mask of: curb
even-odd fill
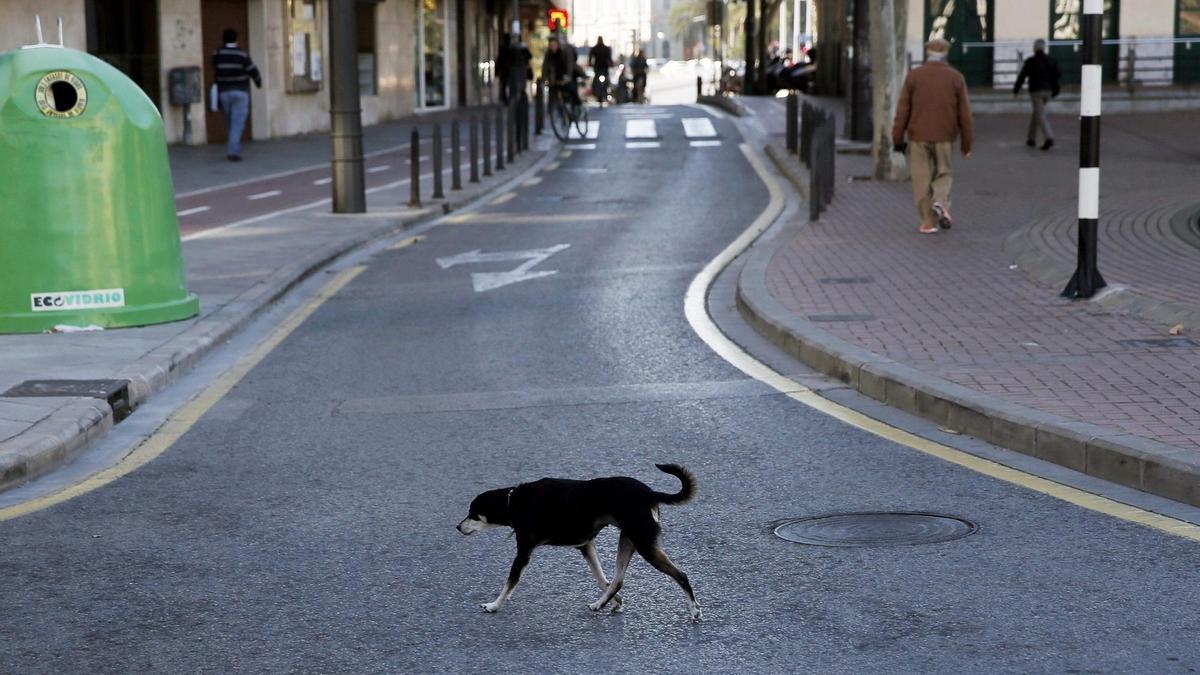
[[[737,281],[736,301],[739,314],[759,333],[793,357],[816,370],[836,378],[869,397],[952,430],[1117,484],[1200,507],[1200,454],[1144,438],[1038,411],[946,381],[853,345],[790,312],[770,293],[766,281],[767,268],[774,255],[793,238],[779,235],[769,243],[752,248]]]
[[[413,212],[410,217],[398,216],[375,228],[312,253],[276,270],[159,347],[143,356],[137,363],[118,371],[112,379],[128,379],[129,404],[133,412],[149,398],[181,377],[212,350],[238,333],[295,287],[332,262],[358,249],[437,219],[452,210],[485,200],[538,171],[557,154],[548,146],[527,151],[542,154],[511,177],[460,202],[444,201]],[[0,493],[52,471],[72,460],[114,425],[112,409],[106,402],[96,399],[72,399],[69,403],[36,423],[24,432],[0,444]]]
[[[711,106],[719,108],[736,117],[742,117],[746,115],[746,110],[742,104],[735,98],[726,96],[702,95],[697,97],[697,103]]]

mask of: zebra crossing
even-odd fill
[[[577,128],[571,128],[565,148],[569,150],[593,150],[597,148],[597,142],[601,137],[601,128],[607,129],[614,126],[622,128],[624,147],[632,150],[661,148],[665,138],[664,134],[660,134],[660,126],[666,126],[663,130],[669,136],[675,134],[668,128],[675,125],[670,120],[676,119],[672,115],[649,114],[639,110],[639,114],[626,114],[623,119],[607,120],[603,127],[600,120],[590,120],[582,134]],[[720,147],[723,141],[709,117],[686,117],[678,120],[690,148],[707,148]]]

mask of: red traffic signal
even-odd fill
[[[551,30],[564,30],[568,28],[569,22],[568,12],[564,9],[552,8],[548,10],[548,19]]]

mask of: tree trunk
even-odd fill
[[[893,152],[891,131],[901,88],[906,75],[907,65],[905,42],[907,22],[907,0],[870,0],[870,33],[872,74],[871,83],[873,128],[872,141],[873,175],[878,180],[900,180],[906,177],[907,169],[904,156]]]

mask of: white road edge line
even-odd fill
[[[182,217],[195,214],[204,212],[210,210],[210,206],[200,206],[177,212],[177,217]]]
[[[248,196],[247,200],[254,201],[274,197],[283,194],[282,190],[272,190]]]
[[[317,186],[324,185],[328,184],[332,182],[332,177],[327,177],[315,180],[314,180],[312,184]]]

